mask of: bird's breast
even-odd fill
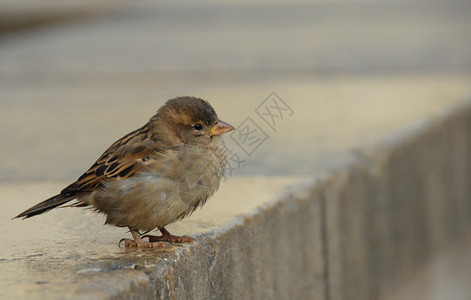
[[[126,226],[141,230],[150,230],[157,227],[163,227],[190,214],[198,207],[204,204],[209,197],[217,190],[225,168],[225,159],[223,153],[210,148],[187,147],[171,153],[149,165],[145,171],[140,172],[129,178],[122,180],[110,182],[102,191],[94,193],[90,203],[98,210],[106,214],[108,223],[120,226]]]
[[[209,196],[210,197],[218,188],[222,176],[223,176],[225,165],[225,159],[219,149],[204,148],[196,147],[188,147],[180,153],[179,161],[180,163],[180,173],[178,177],[180,182],[179,191],[179,195],[183,201],[196,207],[203,204]]]

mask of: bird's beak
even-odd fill
[[[216,124],[206,133],[208,133],[212,136],[215,136],[220,135],[226,133],[235,129],[233,126],[223,121],[219,120],[218,120]]]

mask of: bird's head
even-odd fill
[[[154,135],[156,134],[165,140],[178,144],[182,143],[190,145],[202,145],[206,144],[219,135],[232,131],[234,127],[227,123],[219,119],[213,107],[206,101],[199,98],[185,96],[187,97],[179,97],[169,100],[162,106],[154,117],[150,121],[153,126]]]

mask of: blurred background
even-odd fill
[[[344,166],[355,155],[352,149],[369,147],[423,119],[442,113],[443,109],[469,97],[471,90],[471,0],[379,0],[289,1],[277,0],[220,2],[216,1],[94,1],[62,0],[24,1],[0,0],[0,184],[38,182],[33,191],[46,180],[56,184],[76,180],[110,144],[125,134],[143,125],[168,98],[190,95],[208,99],[221,118],[240,129],[225,138],[230,155],[229,175],[313,175],[328,169]],[[431,282],[425,274],[443,274],[439,281],[449,278],[451,288],[462,283],[470,273],[459,266],[471,262],[468,255],[459,254],[459,261],[439,260],[442,264],[423,271],[420,280]],[[24,203],[15,203],[8,215],[25,207]],[[33,203],[41,200],[31,191],[27,198]]]
[[[436,110],[438,104],[455,101],[469,95],[471,79],[471,1],[462,0],[396,1],[383,0],[305,1],[233,1],[226,3],[214,1],[193,1],[189,3],[142,1],[129,3],[124,1],[22,1],[0,0],[0,133],[2,140],[0,163],[0,180],[35,179],[75,179],[115,140],[144,123],[166,99],[182,95],[192,95],[210,100],[221,118],[238,127],[248,116],[268,137],[250,156],[231,139],[225,139],[244,163],[236,169],[238,174],[310,174],[318,169],[341,164],[345,157],[336,155],[373,140]],[[276,92],[294,114],[279,118],[276,128],[269,126],[255,111],[272,92]]]

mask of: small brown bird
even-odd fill
[[[226,158],[221,142],[221,135],[234,129],[234,127],[220,120],[212,107],[207,101],[193,97],[179,97],[167,101],[144,126],[126,135],[112,144],[84,174],[58,194],[34,206],[15,217],[25,219],[48,211],[72,200],[76,200],[72,207],[90,207],[94,210],[106,215],[106,223],[122,227],[128,227],[134,239],[121,239],[126,246],[151,247],[162,247],[164,242],[190,242],[194,240],[187,236],[173,236],[164,227],[189,215],[197,208],[203,205],[210,196],[218,189],[221,178],[225,170]],[[157,228],[161,231],[161,236],[143,235]]]

